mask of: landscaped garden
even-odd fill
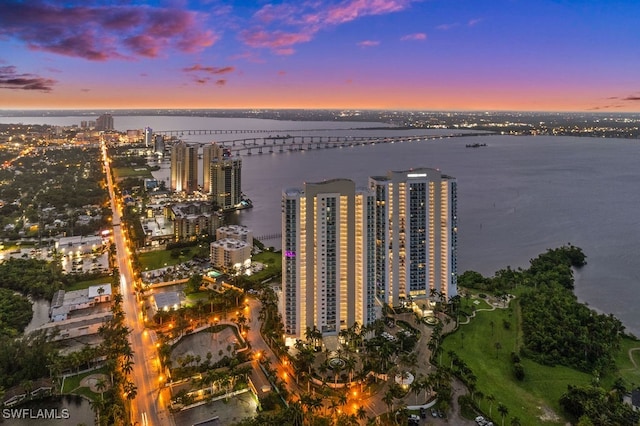
[[[476,306],[474,318],[443,340],[441,355],[436,361],[450,368],[469,385],[473,403],[494,420],[514,419],[522,425],[563,424],[568,420],[575,421],[582,415],[594,416],[587,404],[600,407],[600,414],[614,420],[612,424],[631,420],[629,408],[624,405],[594,401],[597,395],[617,395],[621,399],[621,388],[638,382],[640,371],[629,359],[629,350],[640,345],[637,340],[611,333],[613,324],[619,324],[611,317],[598,315],[578,305],[571,293],[572,283],[571,273],[567,274],[561,251],[550,251],[531,262],[536,271],[518,273],[508,269],[497,272],[496,284],[481,277],[482,294],[478,293],[463,298],[461,310],[468,313],[471,306]],[[574,336],[581,332],[580,326],[570,325],[575,321],[579,324],[590,324],[587,335],[581,338],[585,345],[575,352]],[[600,334],[601,326],[610,331],[607,340],[599,337],[597,344],[590,344],[589,339]],[[500,287],[506,282],[510,282],[512,287],[508,290],[515,298],[508,298],[503,288],[486,288],[490,286]],[[608,350],[592,354],[599,344],[609,341]],[[539,285],[541,274],[546,277],[553,277],[561,286],[551,281]],[[537,353],[538,341],[545,341],[547,352]],[[560,331],[536,331],[539,327],[561,327]],[[475,303],[488,293],[492,303]],[[541,299],[546,294],[554,298]],[[533,299],[537,303],[533,306],[529,305]],[[516,288],[517,283],[527,283]],[[527,301],[526,311],[522,301]],[[572,256],[572,248],[566,248]],[[503,301],[512,299],[508,305]]]

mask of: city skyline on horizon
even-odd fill
[[[640,65],[640,56],[633,53],[640,40],[633,18],[640,12],[640,5],[630,0],[580,2],[572,0],[545,0],[532,5],[512,0],[488,1],[350,0],[315,2],[282,1],[277,3],[217,0],[177,2],[158,0],[115,5],[101,0],[60,2],[48,0],[26,2],[11,0],[0,4],[0,82],[0,109],[335,109],[375,110],[597,112],[640,112],[640,83],[635,71]]]

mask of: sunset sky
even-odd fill
[[[83,0],[0,0],[0,109],[125,108],[293,108],[578,111],[640,111],[640,0],[289,0],[282,1],[180,0],[154,1]]]

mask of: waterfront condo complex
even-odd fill
[[[423,168],[404,171],[393,171],[384,176],[369,177],[369,187],[376,193],[376,280],[378,287],[377,297],[383,302],[393,306],[418,298],[426,298],[435,290],[445,300],[457,294],[457,195],[456,180],[435,169]]]
[[[283,192],[283,293],[282,314],[286,337],[294,339],[304,336],[306,329],[316,327],[325,335],[337,335],[340,330],[357,322],[363,326],[377,319],[375,297],[375,204],[374,193],[366,189],[357,189],[353,180],[337,179],[318,183],[306,183],[303,189],[288,189]]]
[[[215,143],[203,146],[203,186],[204,192],[212,195],[214,204],[223,210],[229,210],[237,208],[242,199],[241,184],[241,174],[242,160],[237,156],[232,156],[231,151],[227,148],[222,147]]]
[[[281,307],[286,337],[295,339],[303,337],[307,328],[316,328],[325,335],[337,335],[340,330],[351,326],[355,322],[365,326],[378,318],[381,304],[396,306],[430,296],[433,290],[445,299],[456,295],[456,246],[457,242],[456,189],[455,179],[442,174],[438,170],[425,168],[406,171],[389,172],[387,176],[370,177],[368,189],[357,189],[353,180],[339,179],[316,183],[306,183],[302,189],[288,189],[283,192],[282,208],[283,248],[283,281]]]
[[[197,190],[198,178],[198,147],[195,145],[189,145],[181,141],[173,145],[171,152],[171,191],[191,193]]]

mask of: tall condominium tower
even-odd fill
[[[144,130],[144,135],[145,147],[149,147],[152,146],[153,130],[149,127],[145,127]]]
[[[457,294],[457,209],[456,182],[454,178],[444,175],[438,170],[427,168],[390,172],[385,176],[369,177],[369,188],[376,193],[376,278],[378,298],[391,306],[396,306],[404,300],[429,296],[432,290],[441,293],[446,299]]]
[[[113,130],[114,128],[114,120],[111,114],[106,113],[101,115],[96,119],[96,130],[100,131]]]
[[[197,190],[198,176],[198,149],[197,145],[188,145],[182,141],[173,145],[171,152],[171,191],[182,192],[180,191],[191,192]]]
[[[288,340],[304,338],[306,329],[316,327],[325,335],[337,335],[340,330],[351,326],[356,322],[363,326],[372,322],[377,318],[375,296],[375,193],[365,189],[357,190],[353,180],[338,179],[317,183],[306,183],[303,189],[288,189],[282,192],[283,278],[281,312],[284,321],[285,335]]]
[[[154,142],[153,147],[155,155],[156,154],[163,155],[165,146],[163,136],[160,134],[156,134],[154,138]]]
[[[215,143],[203,146],[203,187],[205,192],[213,195],[213,203],[223,210],[234,209],[242,201],[241,180],[241,172],[242,162],[239,157],[233,157],[230,150],[220,146]]]

